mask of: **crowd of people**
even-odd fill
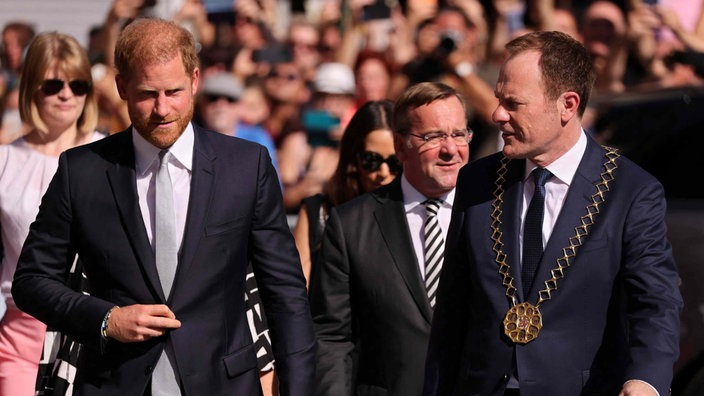
[[[284,13],[277,1],[236,0],[231,10],[209,14],[200,0],[113,0],[103,24],[92,29],[87,47],[61,32],[35,32],[30,21],[15,21],[3,27],[0,84],[0,217],[2,264],[0,342],[0,394],[33,394],[57,390],[155,395],[237,392],[244,394],[351,394],[446,395],[462,392],[499,395],[580,394],[665,395],[677,357],[680,301],[674,263],[664,230],[664,198],[661,184],[634,164],[601,146],[598,101],[620,93],[704,85],[704,1],[444,0],[291,2]],[[547,204],[535,248],[526,230],[537,195]],[[572,365],[548,358],[563,348],[571,348]],[[535,267],[526,276],[524,264],[536,250]],[[549,170],[544,183],[532,169]],[[298,218],[292,231],[286,215]]]
[[[209,14],[201,1],[190,0],[146,2],[142,0],[114,0],[102,25],[92,28],[86,49],[90,59],[99,112],[98,131],[108,135],[129,126],[128,112],[115,87],[113,52],[116,37],[127,22],[139,16],[156,16],[176,21],[195,35],[203,78],[227,72],[241,89],[237,97],[227,93],[237,125],[227,133],[254,139],[268,147],[280,176],[287,214],[297,214],[303,198],[322,192],[337,165],[340,134],[356,109],[369,100],[395,99],[410,84],[422,81],[440,81],[455,88],[468,98],[475,159],[496,152],[502,144],[490,115],[497,104],[492,90],[503,55],[506,41],[531,30],[561,30],[582,42],[588,49],[598,73],[594,103],[611,94],[639,90],[703,84],[704,14],[701,1],[661,1],[654,6],[640,0],[588,1],[564,0],[499,0],[374,2],[366,0],[291,3],[285,12],[275,1],[238,0],[230,10]],[[4,26],[0,84],[1,143],[8,143],[28,132],[28,126],[19,120],[18,85],[23,52],[35,33],[30,21],[17,21]],[[586,113],[584,126],[597,136],[601,131],[594,127],[597,109]],[[196,120],[208,123],[200,115],[210,107],[199,105]],[[215,95],[203,93],[198,102],[213,100]]]

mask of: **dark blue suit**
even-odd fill
[[[664,192],[661,183],[624,157],[618,158],[615,178],[585,242],[549,300],[540,305],[544,326],[537,339],[525,345],[514,345],[503,333],[503,318],[510,306],[495,257],[490,227],[496,176],[502,155],[498,153],[467,165],[460,173],[437,304],[434,317],[426,371],[425,395],[502,395],[515,366],[520,378],[520,396],[557,395],[616,395],[627,379],[641,379],[656,387],[662,396],[667,396],[679,347],[679,315],[682,305],[675,265],[666,236]],[[522,296],[519,242],[521,199],[525,160],[511,160],[506,176],[501,229],[518,300],[536,303],[538,290],[543,289],[557,263],[591,201],[604,168],[605,150],[589,138],[586,151],[575,175],[537,271],[533,288],[527,297]]]
[[[283,394],[312,395],[314,384],[315,341],[303,277],[294,243],[286,222],[278,179],[265,149],[258,145],[194,127],[195,137],[189,207],[176,276],[168,302],[164,297],[138,202],[135,178],[135,160],[131,133],[127,130],[92,144],[72,149],[61,155],[58,170],[43,199],[36,223],[32,225],[19,262],[13,286],[13,295],[18,307],[53,327],[77,336],[86,346],[85,362],[79,366],[78,389],[83,394],[140,395],[146,387],[153,367],[167,342],[173,346],[185,393],[192,395],[248,395],[261,393],[255,351],[247,321],[244,297],[247,263],[252,261],[271,331],[277,371]],[[101,346],[99,331],[104,316],[110,307],[134,304],[167,304],[183,325],[163,337],[139,343],[123,344],[112,340]],[[71,291],[63,283],[69,269],[67,265],[76,253],[83,259],[92,295],[87,296]]]

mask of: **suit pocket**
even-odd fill
[[[233,378],[246,372],[257,368],[257,356],[253,345],[249,345],[223,358],[223,361],[229,378]]]
[[[245,223],[248,217],[249,216],[244,215],[228,221],[216,224],[210,224],[206,225],[205,230],[205,237],[211,237],[230,232],[241,228]]]

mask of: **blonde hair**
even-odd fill
[[[48,128],[39,115],[38,109],[35,101],[35,95],[45,78],[47,72],[57,60],[59,67],[69,80],[76,79],[88,81],[91,85],[86,97],[83,110],[77,121],[77,128],[80,133],[94,132],[98,122],[98,107],[92,83],[91,65],[86,52],[80,44],[71,36],[56,32],[39,33],[29,44],[23,66],[20,80],[19,93],[19,104],[20,116],[23,122],[40,131],[47,132]]]

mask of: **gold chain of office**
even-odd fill
[[[609,190],[609,183],[615,179],[614,172],[617,168],[616,159],[621,156],[614,148],[603,146],[607,151],[605,155],[607,159],[603,166],[605,170],[601,174],[601,181],[595,185],[596,193],[591,197],[592,201],[586,208],[586,214],[581,217],[581,224],[575,228],[575,235],[569,239],[569,245],[563,249],[563,256],[557,259],[557,267],[551,270],[552,277],[544,282],[546,288],[538,292],[538,300],[536,304],[525,302],[518,304],[516,297],[516,288],[513,284],[513,278],[510,274],[510,266],[507,262],[507,255],[503,250],[504,244],[502,240],[501,221],[505,176],[510,159],[503,157],[501,161],[501,167],[497,170],[496,189],[494,193],[495,198],[492,206],[492,232],[493,250],[496,254],[495,260],[499,267],[498,273],[503,276],[502,283],[506,290],[505,295],[511,299],[512,306],[507,312],[503,322],[504,326],[504,332],[514,343],[525,344],[537,338],[539,333],[543,326],[542,316],[538,307],[544,302],[552,298],[551,292],[558,289],[558,280],[565,277],[564,271],[569,267],[576,256],[578,248],[584,243],[599,211],[599,206],[606,201],[606,194]]]

